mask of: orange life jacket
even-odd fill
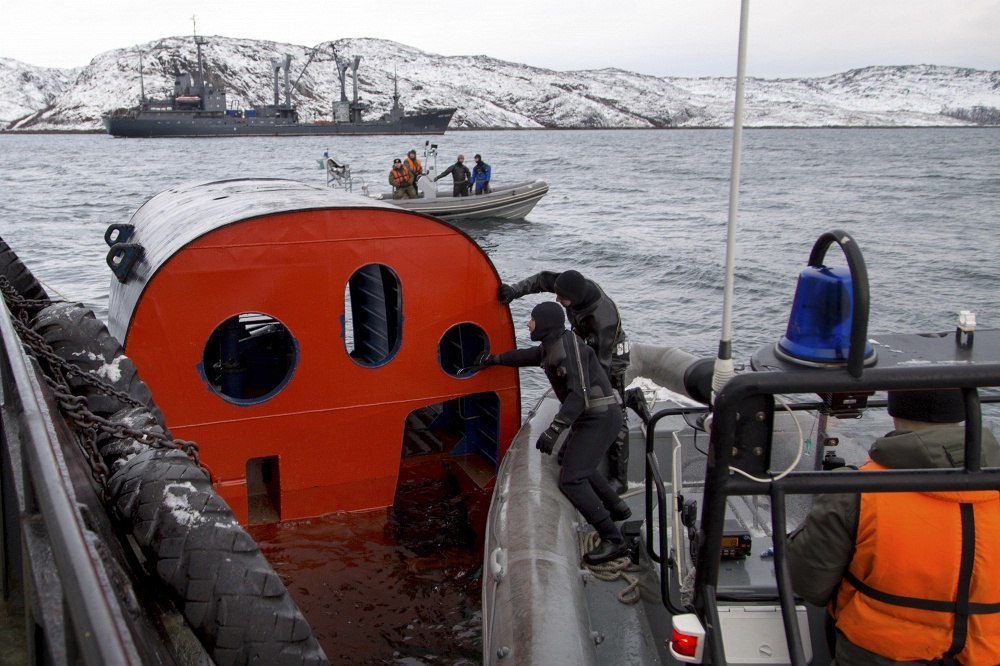
[[[859,647],[897,661],[941,659],[948,656],[963,664],[1000,664],[1000,490],[953,492],[862,493],[855,555],[829,609],[845,637]],[[871,461],[861,469],[870,470],[887,469]]]
[[[411,183],[410,173],[401,166],[397,168],[394,166],[390,172],[389,176],[390,184],[395,187],[405,187]]]
[[[418,158],[414,158],[412,159],[408,157],[403,162],[404,167],[413,177],[413,182],[416,182],[417,177],[422,173],[422,166]]]

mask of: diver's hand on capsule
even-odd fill
[[[515,298],[515,293],[513,287],[507,284],[501,284],[497,292],[498,301],[506,305],[513,301]]]
[[[495,356],[490,354],[486,351],[482,351],[473,364],[464,369],[465,372],[477,372],[489,366],[495,365],[497,364]]]

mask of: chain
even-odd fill
[[[4,276],[0,276],[0,290],[11,312],[15,314],[12,321],[25,346],[47,370],[44,374],[45,382],[51,390],[61,412],[77,435],[79,444],[87,459],[94,478],[102,490],[102,499],[109,501],[108,479],[111,472],[99,452],[96,444],[99,433],[105,433],[116,439],[132,439],[149,447],[181,450],[196,464],[201,466],[197,444],[191,441],[175,439],[161,432],[131,427],[99,416],[88,409],[86,397],[74,395],[68,385],[67,378],[75,376],[104,393],[134,407],[145,407],[146,405],[125,392],[118,390],[99,377],[84,371],[57,355],[49,344],[28,325],[29,308],[51,305],[52,301],[23,299]]]
[[[101,489],[102,499],[107,503],[111,497],[108,489],[109,469],[96,447],[97,430],[89,425],[89,419],[92,415],[87,408],[87,401],[85,397],[71,394],[64,384],[44,375],[45,382],[52,391],[61,412],[77,435],[78,444],[85,455],[90,466],[93,477]]]
[[[143,407],[144,404],[127,393],[116,389],[98,376],[82,370],[73,363],[66,361],[56,354],[40,335],[26,324],[16,321],[15,326],[23,342],[30,347],[40,361],[43,359],[47,361],[52,374],[60,377],[64,382],[67,377],[75,376],[104,393],[134,407]]]
[[[0,275],[0,289],[7,304],[12,313],[16,313],[17,319],[23,323],[27,323],[30,316],[30,312],[29,308],[39,308],[47,306],[58,301],[52,301],[48,299],[29,299],[23,298],[5,276]]]

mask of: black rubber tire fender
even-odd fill
[[[161,412],[154,402],[151,390],[141,379],[133,361],[126,356],[118,340],[112,336],[103,322],[98,319],[90,308],[78,303],[56,303],[41,310],[32,322],[32,327],[61,359],[75,365],[78,369],[102,380],[116,390],[127,395],[149,409],[165,432],[166,424]],[[87,397],[89,411],[105,418],[133,405],[110,393],[106,392],[75,375],[70,375],[67,380],[72,394]]]
[[[151,448],[149,444],[131,437],[123,438],[101,430],[97,435],[96,443],[99,453],[112,474],[120,469],[129,459]],[[117,424],[142,432],[149,432],[153,434],[166,434],[148,408],[141,406],[124,409],[112,415],[109,420]]]
[[[109,486],[116,517],[128,526],[156,572],[169,588],[178,606],[217,664],[224,666],[248,664],[328,664],[326,657],[309,625],[251,536],[241,527],[227,504],[216,494],[207,473],[178,450],[148,449],[128,459],[110,479]]]
[[[13,287],[23,298],[31,300],[50,301],[48,294],[41,284],[2,238],[0,238],[0,275],[6,277]],[[28,307],[28,317],[34,316],[43,305]]]

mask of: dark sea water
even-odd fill
[[[996,271],[1000,217],[1000,135],[999,129],[859,129],[855,130],[753,130],[745,132],[733,325],[734,358],[740,361],[783,334],[796,277],[820,233],[843,228],[855,238],[865,256],[871,285],[870,333],[945,331],[954,328],[959,310],[976,311],[980,328],[1000,327],[1000,293]],[[679,131],[560,131],[454,132],[432,140],[440,146],[439,168],[447,167],[457,153],[482,153],[498,183],[543,177],[553,188],[525,221],[458,224],[487,251],[504,280],[515,281],[542,269],[576,269],[599,282],[618,304],[632,340],[677,346],[702,355],[713,355],[719,339],[732,133],[724,130]],[[0,234],[53,293],[91,305],[104,317],[110,276],[103,237],[107,224],[127,222],[132,212],[153,194],[184,181],[248,176],[290,178],[323,185],[326,179],[315,163],[325,149],[382,191],[392,159],[413,147],[422,153],[424,139],[388,137],[124,140],[89,136],[0,136]],[[466,664],[478,661],[480,555],[474,544],[424,552],[418,536],[398,534],[398,518],[378,512],[357,517],[337,517],[255,532],[335,661],[343,663]],[[539,296],[518,300],[511,306],[521,342],[527,342],[526,320]],[[522,372],[526,407],[532,405],[544,388],[541,373]],[[827,254],[830,263],[843,263],[835,245]]]

